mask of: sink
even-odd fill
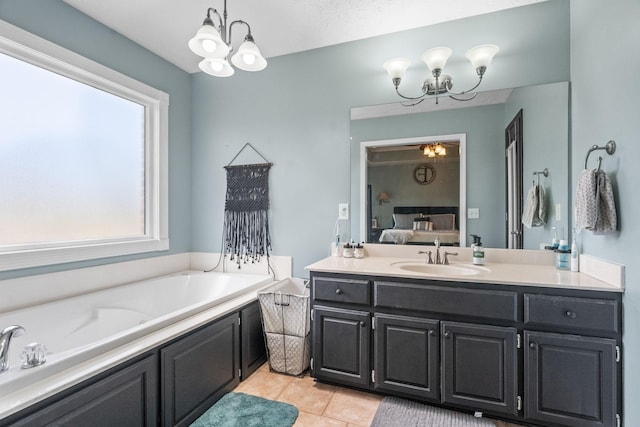
[[[425,262],[412,261],[408,262],[396,262],[391,264],[392,267],[395,267],[408,272],[436,276],[467,276],[480,274],[490,272],[489,268],[483,267],[462,265],[458,264],[443,265],[437,264],[426,264]]]

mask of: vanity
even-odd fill
[[[423,257],[372,256],[362,259],[328,258],[310,265],[312,308],[312,375],[316,380],[412,399],[455,409],[476,412],[522,424],[550,426],[615,426],[619,423],[622,406],[621,372],[622,312],[622,288],[581,273],[559,271],[551,264],[488,263],[485,267],[476,267],[465,261],[469,248],[460,248],[460,261],[449,265],[427,265]]]

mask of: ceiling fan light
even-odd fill
[[[487,67],[491,62],[493,58],[499,50],[498,46],[491,44],[485,44],[474,47],[467,51],[466,56],[470,61],[475,69],[482,67]]]
[[[451,56],[452,52],[451,48],[445,47],[436,47],[428,50],[424,52],[421,56],[421,58],[426,64],[431,71],[438,70],[436,69],[442,70],[445,66],[449,57]]]
[[[247,71],[260,71],[267,67],[267,62],[254,42],[250,40],[245,40],[240,46],[236,54],[232,56],[231,61],[237,68]]]
[[[229,52],[230,48],[222,39],[219,33],[213,25],[206,24],[201,27],[193,38],[189,40],[188,45],[191,50],[196,54],[202,57],[209,58],[225,58]]]
[[[234,69],[230,65],[226,58],[206,58],[199,63],[199,68],[204,72],[211,75],[218,77],[228,77],[234,74]]]
[[[401,79],[404,75],[407,69],[411,63],[408,59],[402,58],[396,58],[384,62],[383,66],[386,70],[392,79],[400,78]]]

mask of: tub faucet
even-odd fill
[[[12,325],[7,327],[0,332],[0,373],[8,369],[9,369],[9,350],[10,342],[13,337],[22,335],[26,331],[23,327],[16,325]]]

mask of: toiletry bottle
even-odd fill
[[[482,245],[480,236],[475,236],[473,246],[473,265],[485,265],[485,254],[484,249]]]
[[[343,257],[346,258],[353,258],[354,254],[354,250],[353,247],[350,243],[346,243],[344,246],[343,253]]]
[[[574,229],[573,238],[572,236],[571,255],[570,268],[572,272],[578,272],[579,270],[579,252],[576,240],[576,234]]]
[[[364,248],[362,244],[360,243],[358,243],[354,248],[354,258],[364,258],[365,253],[364,252]]]
[[[553,237],[552,244],[552,249],[554,250],[558,249],[559,245],[559,240],[557,236],[557,230],[555,226],[553,227],[552,227],[554,235]]]
[[[568,244],[567,240],[560,240],[558,248],[556,251],[556,265],[557,269],[566,270],[570,270],[570,257],[571,251]]]

